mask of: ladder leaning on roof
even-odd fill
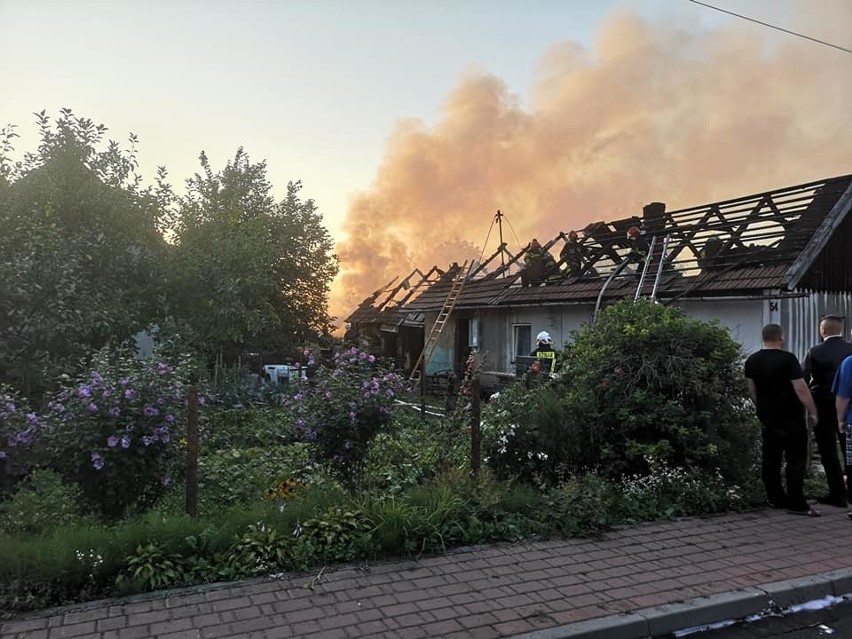
[[[655,255],[655,249],[658,237],[654,235],[651,240],[641,273],[634,297],[634,301],[638,300]],[[650,297],[650,301],[655,301],[666,259],[670,237],[671,236],[667,235],[663,237],[662,248],[659,254],[659,261]],[[624,269],[631,261],[629,254],[610,274],[599,292],[596,303],[594,315],[595,321],[599,313],[603,298],[605,292],[611,283]]]
[[[446,299],[436,319],[424,344],[423,350],[413,368],[409,379],[414,382],[419,381],[422,375],[427,368],[439,339],[449,319],[466,281],[469,269],[473,264],[465,261],[456,274],[453,280]]]

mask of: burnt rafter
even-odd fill
[[[629,228],[637,225],[647,242],[656,235],[659,248],[667,236],[669,240],[665,256],[655,248],[650,257],[652,269],[661,264],[658,298],[671,300],[693,295],[740,294],[789,287],[800,281],[820,290],[838,290],[839,283],[819,273],[836,273],[838,269],[821,266],[818,274],[810,269],[815,260],[824,260],[820,252],[837,228],[850,229],[852,223],[840,226],[852,207],[852,175],[847,175],[669,212],[662,203],[650,204],[638,215],[605,222],[594,222],[570,236],[563,231],[542,246],[545,251],[561,248],[548,277],[525,287],[521,283],[528,246],[513,255],[504,244],[468,276],[468,283],[458,301],[458,308],[477,308],[505,305],[595,301],[606,278],[628,259],[637,267],[619,269],[605,293],[606,299],[635,295],[639,261],[635,253],[637,246],[626,235]],[[398,294],[393,295],[403,311],[423,311],[439,309],[447,294],[447,276],[439,279],[428,278],[423,292],[402,302]],[[503,254],[507,261],[488,273],[484,268]]]

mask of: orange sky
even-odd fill
[[[647,201],[665,201],[671,209],[852,172],[852,131],[847,123],[852,96],[852,56],[733,19],[715,30],[687,30],[620,11],[603,22],[593,49],[569,42],[553,44],[541,55],[527,107],[501,79],[481,70],[469,69],[450,92],[435,123],[404,119],[397,124],[371,187],[352,198],[343,226],[349,238],[338,245],[342,271],[333,288],[330,312],[342,319],[369,293],[397,275],[478,256],[495,212],[502,209],[524,245],[531,237],[547,238],[589,222],[637,213]],[[845,46],[852,46],[852,1],[822,0],[820,14],[833,16],[822,23],[802,2],[795,6],[794,27]],[[511,251],[520,249],[510,231],[504,232]],[[492,234],[487,253],[497,248]]]

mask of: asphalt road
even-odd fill
[[[840,639],[852,639],[852,602],[847,602],[833,607],[815,611],[807,611],[785,616],[771,617],[752,623],[744,623],[722,629],[688,635],[688,639],[765,639],[770,638],[799,639],[825,639],[829,637]]]

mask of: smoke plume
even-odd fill
[[[338,247],[342,269],[332,293],[332,312],[343,318],[369,293],[397,275],[478,256],[494,213],[501,208],[518,237],[504,226],[504,238],[514,252],[534,237],[544,240],[595,220],[605,220],[636,213],[649,201],[664,201],[672,209],[852,172],[852,131],[847,122],[852,99],[852,56],[734,19],[715,30],[688,29],[650,21],[622,11],[606,20],[592,49],[570,41],[552,46],[541,57],[527,108],[500,78],[479,71],[466,72],[447,98],[439,121],[431,125],[413,119],[396,125],[372,188],[353,197],[344,226],[348,237]],[[851,47],[852,2],[833,0],[799,7],[794,28]],[[497,247],[492,235],[486,256]],[[815,10],[830,21],[814,18]]]

